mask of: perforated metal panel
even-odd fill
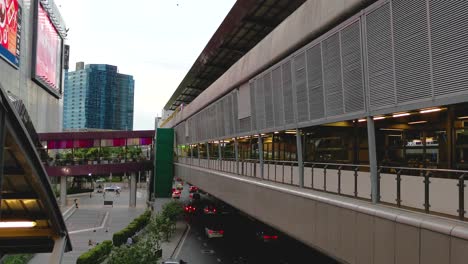
[[[468,92],[468,1],[448,1],[433,0],[429,1],[432,52],[433,72],[434,90],[435,96],[443,96],[453,93]]]
[[[307,50],[307,61],[308,89],[309,111],[311,120],[322,118],[324,117],[324,99],[323,86],[322,65],[321,44],[318,44]]]
[[[401,103],[426,98],[432,97],[432,89],[430,69],[427,11],[425,0],[414,0],[410,1],[404,0],[397,0],[392,1],[393,33],[394,45],[396,86],[397,96],[397,103]]]
[[[233,133],[235,134],[240,132],[239,126],[238,111],[238,92],[236,91],[234,91],[232,95],[233,103]]]
[[[278,67],[272,70],[272,76],[273,98],[274,104],[274,122],[276,127],[284,125],[284,116],[283,97],[282,82],[281,71],[281,67]]]
[[[268,128],[273,128],[274,126],[274,118],[273,101],[272,80],[271,72],[269,70],[263,77],[264,88],[265,106],[265,127]]]
[[[340,50],[339,33],[334,34],[322,42],[323,67],[324,77],[324,83],[326,98],[327,116],[333,116],[343,114],[343,92],[342,85],[341,62]]]
[[[249,84],[250,88],[250,92],[251,110],[251,119],[250,117],[251,125],[251,130],[255,130],[257,129],[256,118],[256,108],[255,91],[256,81],[251,81]]]
[[[293,102],[292,79],[292,70],[291,61],[289,60],[283,64],[282,66],[282,70],[283,92],[283,100],[284,112],[285,124],[291,124],[295,123],[295,120],[293,106],[294,108]]]
[[[341,31],[342,66],[343,76],[343,83],[345,106],[345,112],[350,113],[364,110],[364,89],[362,69],[362,61],[360,25],[360,21],[358,20]]]
[[[233,134],[232,124],[233,126],[232,117],[232,94],[229,94],[224,100],[224,113],[223,111],[224,117],[224,122],[225,134],[222,136],[231,135]]]
[[[257,125],[257,129],[264,129],[265,127],[266,120],[265,119],[265,105],[264,84],[264,80],[263,76],[256,79],[255,91],[256,107],[255,106]]]
[[[294,81],[296,96],[297,117],[299,122],[308,121],[309,119],[308,93],[307,88],[306,69],[306,65],[305,52],[303,52],[294,57],[294,73],[295,83]]]
[[[240,132],[243,133],[248,132],[252,130],[251,127],[251,118],[249,117],[241,119],[239,121],[240,128]]]
[[[396,101],[393,64],[393,53],[391,33],[390,14],[390,8],[389,4],[386,4],[366,15],[367,44],[368,72],[368,84],[370,100],[370,108],[372,109],[394,105]]]

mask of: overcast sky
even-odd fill
[[[161,114],[162,109],[207,43],[234,4],[235,0],[95,0],[55,0],[69,29],[67,42],[71,47],[70,70],[74,70],[76,61],[83,61],[87,64],[109,64],[118,66],[120,73],[133,75],[135,80],[135,87],[134,130],[154,129],[154,117]]]

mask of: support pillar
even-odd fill
[[[238,143],[238,139],[236,138],[234,138],[234,148],[235,154],[236,170],[236,174],[239,174],[239,156]]]
[[[221,141],[222,142],[220,139],[218,146],[218,152],[219,156],[218,154],[219,164],[219,170],[220,170],[224,169],[222,167],[223,164],[222,163],[222,148],[221,143],[222,145]]]
[[[304,187],[304,167],[303,158],[302,139],[302,135],[300,130],[296,128],[296,143],[297,155],[298,163],[299,181],[299,185],[301,188]]]
[[[66,203],[67,195],[67,176],[61,176],[60,179],[60,205],[63,207],[67,205]]]
[[[376,204],[379,200],[380,196],[379,189],[379,185],[377,161],[376,143],[375,138],[375,130],[374,121],[372,116],[367,116],[368,141],[369,161],[370,168],[371,186],[371,195],[372,203]]]
[[[112,172],[110,172],[110,180],[112,183]]]
[[[264,179],[264,165],[263,148],[263,140],[261,134],[259,134],[258,139],[259,151],[259,155],[260,171],[260,175],[261,179]]]
[[[132,207],[136,207],[136,190],[137,192],[136,183],[136,173],[132,172],[130,176],[130,193],[129,206]]]
[[[54,245],[53,250],[50,256],[48,264],[61,264],[62,262],[63,255],[65,248],[67,239],[65,238],[67,237],[59,237],[54,239]]]
[[[210,158],[209,143],[207,142],[205,143],[206,147],[206,151],[207,159],[208,162],[207,167],[210,168]]]

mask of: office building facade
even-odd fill
[[[134,81],[133,76],[118,73],[118,70],[116,66],[101,64],[95,64],[85,65],[82,62],[77,64],[76,70],[67,74],[65,85],[63,124],[64,130],[97,129],[122,130],[133,130],[133,117]]]

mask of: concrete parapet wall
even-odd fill
[[[363,201],[271,182],[180,164],[175,164],[175,175],[195,185],[248,214],[335,258],[344,263],[422,263],[435,264],[443,263],[458,264],[465,263],[468,258],[468,223],[420,213],[379,205],[374,205]]]

